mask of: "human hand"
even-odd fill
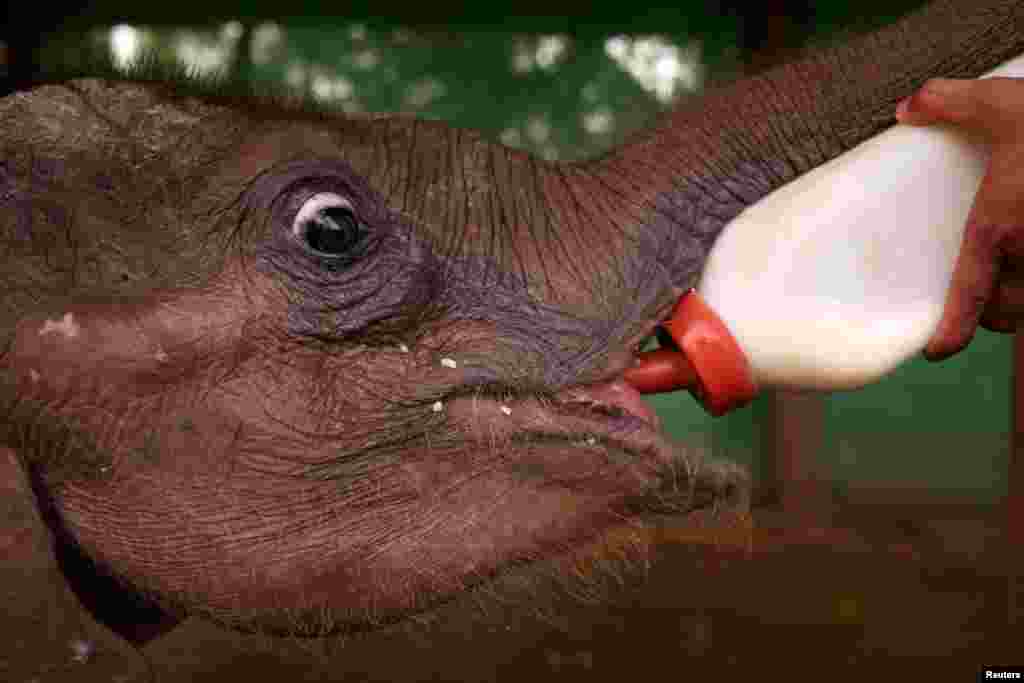
[[[987,329],[1000,332],[1013,332],[1024,318],[1024,79],[990,78],[978,80],[933,79],[898,105],[896,116],[901,123],[917,125],[945,122],[981,135],[991,144],[991,158],[967,220],[962,244],[939,325],[923,352],[929,360],[941,360],[958,352],[969,344],[979,323]]]

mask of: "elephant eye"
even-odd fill
[[[318,193],[305,201],[296,214],[292,226],[292,235],[317,256],[332,258],[348,256],[360,245],[367,233],[365,226],[361,223],[349,201],[334,193]]]

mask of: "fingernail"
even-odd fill
[[[954,94],[957,92],[960,86],[960,81],[953,79],[931,79],[926,83],[922,89],[922,93],[935,96],[942,97]]]
[[[909,107],[909,97],[899,102],[896,108],[896,116],[901,118],[908,115]]]
[[[925,348],[922,355],[928,362],[936,362],[944,360],[952,354],[951,352],[945,349],[937,350],[938,351]]]

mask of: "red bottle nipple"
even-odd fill
[[[725,324],[692,288],[681,297],[669,319],[663,325],[680,350],[662,349],[639,354],[637,364],[625,373],[625,380],[641,393],[657,393],[688,389],[711,414],[718,416],[749,403],[757,393],[757,388],[746,356]]]

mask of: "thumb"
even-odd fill
[[[988,78],[978,80],[930,79],[916,92],[898,104],[896,114],[898,122],[914,125],[925,125],[941,122],[951,123],[968,130],[979,132],[994,142],[1020,127],[1020,119],[1024,112],[1024,83],[1017,79],[1003,78]],[[1007,97],[1007,87],[1014,88],[1014,97]]]

